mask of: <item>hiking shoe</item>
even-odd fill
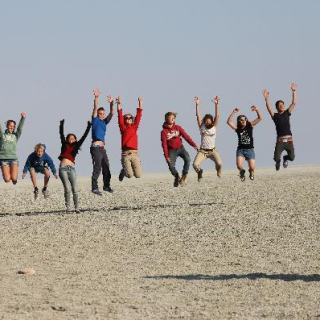
[[[39,193],[38,189],[35,189],[34,192],[34,200],[37,200]]]
[[[246,170],[242,169],[240,171],[239,177],[240,176],[241,181],[245,181],[245,171]]]
[[[252,180],[254,180],[254,171],[253,170],[249,170],[249,178]]]
[[[200,182],[202,180],[203,176],[203,169],[201,169],[197,172],[198,178],[198,182]]]
[[[222,176],[222,169],[220,168],[221,169],[217,169],[217,175],[220,179]]]
[[[48,190],[43,188],[42,191],[42,193],[45,199],[48,199],[50,194],[49,195],[49,191]]]
[[[285,157],[283,157],[283,168],[286,169],[287,168],[289,163],[288,160],[287,161]]]
[[[92,192],[93,193],[96,195],[102,196],[102,192],[98,189],[93,189]]]
[[[178,174],[175,176],[174,183],[174,187],[178,187],[179,185],[180,178]]]
[[[280,169],[280,161],[277,161],[275,165],[276,171],[279,171]]]
[[[182,174],[182,176],[180,180],[179,181],[179,182],[181,186],[185,186],[186,184],[187,174]]]
[[[123,169],[121,169],[119,176],[119,180],[120,182],[123,181],[123,180],[125,176],[125,170]]]
[[[109,186],[107,187],[103,187],[103,191],[110,192],[108,193],[113,193],[113,189]]]

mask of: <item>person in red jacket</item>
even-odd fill
[[[119,95],[116,99],[118,115],[118,122],[121,134],[121,141],[122,157],[121,155],[122,168],[119,175],[119,181],[123,181],[124,177],[130,178],[134,176],[139,179],[142,175],[142,171],[141,164],[138,152],[138,134],[137,136],[138,129],[142,115],[143,105],[143,101],[142,97],[138,97],[139,107],[138,105],[136,116],[135,118],[130,114],[123,115],[120,98]]]
[[[170,172],[174,177],[174,187],[178,187],[180,182],[181,186],[185,185],[186,180],[190,165],[190,157],[182,143],[181,135],[195,150],[199,150],[195,143],[182,127],[175,124],[176,113],[172,112],[167,112],[165,115],[165,121],[163,125],[163,129],[161,132],[161,138],[162,146],[165,158],[169,167]],[[181,157],[183,159],[184,163],[181,180],[175,166],[177,157]]]

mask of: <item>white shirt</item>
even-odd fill
[[[201,144],[200,148],[203,149],[211,149],[215,148],[216,131],[217,131],[216,127],[214,126],[211,128],[210,129],[206,128],[205,124],[203,123],[199,129],[200,130],[201,138]]]

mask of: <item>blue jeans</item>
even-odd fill
[[[65,204],[68,209],[70,206],[70,195],[69,182],[70,182],[73,195],[73,199],[74,205],[77,210],[78,206],[78,195],[76,181],[76,175],[75,166],[65,165],[60,165],[59,172],[59,176],[63,184],[64,188]]]
[[[169,153],[170,163],[168,164],[169,168],[170,171],[173,176],[175,176],[179,174],[175,167],[177,157],[181,157],[183,159],[184,163],[182,174],[185,175],[187,175],[189,170],[191,160],[189,155],[187,151],[186,151],[184,147],[182,147],[182,148],[174,150],[169,150]]]
[[[236,155],[237,157],[241,157],[245,158],[245,160],[255,159],[255,153],[253,148],[249,149],[237,149]]]

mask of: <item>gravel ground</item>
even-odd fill
[[[197,183],[195,173],[190,174],[186,187],[173,188],[173,178],[168,174],[146,174],[141,180],[125,179],[121,184],[113,177],[114,194],[105,194],[100,198],[90,193],[90,177],[79,177],[79,191],[82,213],[64,214],[63,188],[60,181],[50,181],[51,198],[33,201],[30,180],[20,181],[17,186],[0,184],[1,201],[0,206],[0,319],[229,319],[320,319],[320,267],[319,263],[320,243],[320,166],[291,167],[285,170],[257,169],[255,181],[241,182],[235,170],[225,171],[222,179],[217,178],[213,171],[205,171],[203,182]],[[17,274],[22,268],[34,268],[36,275]]]

